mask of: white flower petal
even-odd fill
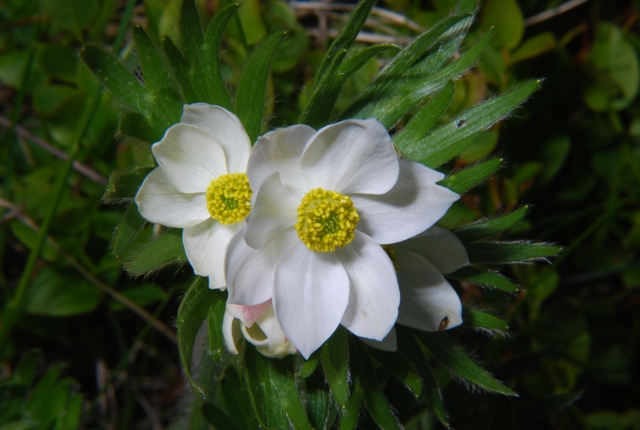
[[[276,266],[273,302],[276,314],[284,332],[306,359],[328,339],[338,326],[346,308],[349,295],[349,279],[344,269],[331,253],[317,253],[308,249],[301,241],[281,256]]]
[[[360,216],[360,221],[357,228],[380,243],[391,244],[410,238],[430,227],[444,215],[454,201],[458,200],[459,195],[442,186],[435,184],[445,176],[440,173],[417,163],[405,160],[400,160],[400,174],[396,185],[387,193],[379,196],[365,195],[354,195],[350,196]]]
[[[210,218],[209,220],[192,227],[184,229],[183,236],[183,241],[188,259],[194,270],[197,275],[209,277],[209,287],[213,289],[225,288],[224,260],[227,246],[231,239],[246,223],[240,222],[229,225],[224,225],[215,220]]]
[[[397,319],[400,296],[395,270],[391,260],[384,250],[374,240],[357,231],[354,240],[348,245],[334,253],[348,274],[351,288],[348,306],[340,323],[357,336],[381,341],[389,332],[394,325]]]
[[[246,231],[245,239],[248,245],[255,248],[261,248],[276,235],[285,230],[289,229],[295,231],[294,227],[297,221],[297,207],[299,206],[302,196],[296,196],[290,192],[291,190],[280,182],[279,173],[274,173],[262,183],[257,193],[250,216],[251,220]]]
[[[275,315],[271,302],[267,302],[270,304],[264,311],[263,315],[253,327],[242,327],[243,333],[246,339],[255,346],[259,352],[268,357],[281,357],[298,352],[293,345],[286,337]]]
[[[162,140],[151,147],[158,163],[164,170],[172,185],[180,191],[186,193],[205,192],[212,180],[223,174],[227,173],[226,156],[222,147],[206,132],[193,126],[184,124],[176,124],[167,130]]]
[[[280,173],[280,178],[283,183],[292,185],[302,189],[306,188],[306,182],[300,164],[300,158],[307,142],[316,131],[307,125],[295,125],[289,127],[278,129],[260,137],[254,146],[247,173],[252,189],[257,190],[264,180],[276,172]]]
[[[408,251],[396,250],[399,268],[398,273],[401,295],[400,310],[397,323],[425,331],[438,331],[443,323],[444,328],[451,328],[462,324],[462,307],[459,297],[453,288],[433,265],[418,255]]]
[[[377,349],[390,352],[393,352],[397,350],[397,337],[395,328],[392,328],[388,335],[381,341],[372,340],[372,339],[361,338],[361,341],[370,346]]]
[[[397,180],[399,172],[398,159],[389,135],[384,127],[374,119],[367,120],[349,120],[327,126],[318,131],[307,144],[301,159],[301,163],[312,189],[318,187],[348,195],[355,193],[381,194],[390,190]]]
[[[222,107],[211,105],[204,103],[195,103],[193,104],[184,106],[183,113],[181,120],[182,123],[192,125],[208,133],[225,151],[228,170],[227,173],[246,173],[248,160],[251,152],[251,142],[240,120],[232,113]]]
[[[225,265],[226,281],[229,294],[228,304],[257,305],[270,299],[273,293],[274,275],[274,270],[277,261],[281,254],[300,242],[293,229],[289,234],[278,235],[263,248],[255,249],[248,246],[244,239],[244,231],[240,231],[232,239],[227,248]]]
[[[394,249],[404,249],[415,253],[423,257],[435,266],[440,272],[445,274],[453,272],[465,266],[469,265],[468,255],[464,246],[457,236],[444,228],[437,226],[433,226],[424,232],[406,241],[394,245]]]
[[[180,228],[191,227],[211,218],[206,206],[206,198],[204,193],[188,194],[181,193],[172,186],[162,168],[155,168],[144,180],[135,198],[140,214],[148,221],[170,227]]]
[[[245,325],[250,327],[258,320],[262,318],[268,310],[272,308],[271,300],[254,306],[249,306],[227,303],[226,307],[226,311],[241,321]]]
[[[238,355],[239,354],[237,345],[241,338],[242,334],[240,327],[241,322],[232,316],[232,314],[226,311],[223,318],[223,323],[222,330],[225,342],[226,347],[229,352],[234,355]]]

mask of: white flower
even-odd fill
[[[442,275],[451,273],[469,264],[468,256],[464,246],[454,234],[441,227],[434,226],[414,238],[389,246],[384,246],[396,268],[401,296],[397,323],[427,332],[446,330],[462,324],[462,307],[460,299],[454,289]],[[366,341],[366,343],[379,349],[394,351],[396,347],[395,329],[381,342]]]
[[[436,222],[459,196],[435,183],[444,178],[442,174],[419,164],[398,159],[386,129],[375,120],[347,120],[316,131],[307,126],[299,125],[277,130],[259,138],[249,162],[248,175],[252,189],[256,190],[251,218],[245,232],[233,237],[227,250],[226,269],[230,304],[256,305],[272,298],[276,315],[285,334],[307,359],[341,324],[359,337],[381,340],[389,333],[397,318],[400,294],[393,264],[380,245],[403,241],[425,230]]]
[[[255,306],[248,306],[236,305],[227,303],[223,323],[223,332],[226,346],[230,353],[237,355],[239,342],[242,336],[250,343],[254,345],[259,352],[268,357],[281,357],[296,353],[296,348],[285,336],[275,316],[271,300]]]
[[[187,256],[196,274],[209,277],[209,287],[214,288],[225,288],[224,257],[227,244],[236,232],[246,225],[245,219],[250,210],[252,192],[245,172],[251,150],[250,140],[238,118],[223,108],[202,103],[184,106],[181,122],[168,129],[163,138],[151,147],[159,166],[149,174],[141,186],[135,199],[141,215],[148,221],[170,227],[183,228],[183,241]]]

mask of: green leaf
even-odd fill
[[[403,357],[395,353],[391,353],[384,351],[380,351],[372,348],[370,351],[372,356],[390,373],[401,382],[402,382],[409,391],[418,399],[422,393],[422,381],[419,374],[415,370],[410,362]]]
[[[502,242],[483,242],[468,244],[465,246],[471,262],[477,264],[522,262],[545,259],[555,256],[561,252],[563,248],[543,243]]]
[[[556,39],[552,32],[542,32],[531,37],[522,43],[512,54],[510,58],[510,63],[512,64],[532,58],[536,57],[552,50],[556,48]]]
[[[221,364],[226,352],[225,342],[223,334],[223,323],[226,307],[226,294],[221,292],[217,294],[212,302],[208,318],[208,351],[210,356],[219,364]]]
[[[269,73],[269,67],[275,53],[285,36],[284,32],[273,34],[259,45],[259,46],[253,53],[246,64],[238,85],[238,89],[236,95],[236,113],[242,122],[250,138],[251,142],[255,142],[261,130],[262,120],[264,112],[267,80]]]
[[[136,204],[131,204],[126,210],[121,222],[116,229],[113,244],[113,253],[116,258],[121,258],[131,245],[143,227],[145,222],[144,218],[140,215]]]
[[[390,406],[386,399],[378,382],[368,354],[362,349],[362,345],[354,343],[351,348],[354,358],[353,369],[362,384],[364,391],[364,400],[365,406],[372,418],[382,429],[388,430],[396,429],[400,430],[402,428],[397,418],[392,411]]]
[[[179,33],[181,41],[182,51],[185,58],[192,68],[197,64],[201,53],[200,48],[203,43],[203,34],[200,20],[194,0],[183,0],[181,6],[179,24]],[[197,85],[196,88],[203,88]]]
[[[147,274],[172,264],[184,264],[187,260],[182,241],[182,229],[171,229],[152,242],[146,245],[128,262],[124,264],[124,268],[130,274],[135,276]]]
[[[97,46],[88,44],[84,46],[80,52],[80,56],[85,63],[89,68],[99,79],[104,86],[123,102],[136,111],[148,118],[150,114],[149,110],[150,106],[150,97],[146,90],[132,74],[115,58],[109,53]]]
[[[360,378],[356,378],[353,385],[353,394],[347,407],[340,416],[339,430],[356,430],[359,421],[360,411],[364,398],[364,390],[360,381]]]
[[[503,320],[492,315],[481,311],[465,307],[463,310],[463,317],[464,325],[472,327],[481,328],[491,330],[496,330],[505,331],[509,329],[508,323]]]
[[[425,346],[444,366],[448,368],[455,374],[480,388],[488,391],[506,395],[517,395],[511,389],[503,385],[484,369],[477,365],[467,352],[446,333],[431,333],[415,332],[420,340]]]
[[[376,103],[369,103],[350,116],[360,118],[374,117],[388,128],[392,126],[408,112],[414,110],[416,106],[422,104],[425,99],[442,90],[449,81],[456,78],[469,68],[473,66],[490,40],[491,33],[486,33],[478,39],[472,47],[458,58],[434,74],[431,62],[432,58],[428,57],[420,63],[395,80],[396,85],[391,92],[383,94],[374,93],[378,99]],[[436,51],[433,55],[439,60],[435,63],[439,66],[445,59],[441,52]]]
[[[10,227],[12,232],[17,239],[30,249],[33,249],[37,241],[38,233],[27,226],[20,221],[15,220],[10,223]],[[49,241],[45,241],[42,247],[41,252],[42,257],[47,261],[51,262],[56,260],[58,255],[58,250],[53,247]]]
[[[162,47],[170,67],[169,66],[169,71],[179,86],[182,93],[182,97],[185,103],[193,103],[199,101],[200,97],[198,89],[193,84],[191,78],[190,65],[171,39],[167,37],[165,37],[162,42]]]
[[[179,307],[176,321],[179,351],[183,370],[190,384],[193,391],[201,397],[205,397],[205,391],[194,378],[191,367],[193,359],[194,349],[199,351],[200,349],[196,342],[197,335],[203,325],[210,311],[212,300],[216,293],[214,290],[209,289],[207,279],[202,277],[197,277],[189,288]],[[195,358],[199,360],[200,356]]]
[[[179,122],[182,112],[182,103],[166,70],[166,67],[158,49],[151,41],[146,33],[141,26],[138,25],[133,27],[133,33],[139,60],[141,65],[146,89],[149,94],[151,105],[150,107],[154,114],[154,125],[160,129],[166,129],[172,125]]]
[[[44,267],[29,287],[24,297],[23,308],[26,312],[36,315],[42,315],[56,317],[66,317],[90,312],[96,309],[102,298],[103,294],[99,289],[74,273],[59,273],[49,267]]]
[[[428,102],[412,117],[404,128],[393,136],[393,141],[400,150],[416,141],[424,138],[434,125],[439,118],[444,114],[450,105],[453,98],[454,90],[454,82],[450,80],[438,94],[437,94]]]
[[[401,326],[397,326],[396,329],[398,340],[399,351],[409,360],[418,371],[423,380],[423,383],[425,399],[432,409],[438,419],[446,428],[450,428],[450,426],[446,411],[444,407],[442,393],[437,381],[417,339],[413,334],[414,330]]]
[[[320,362],[320,355],[319,350],[310,356],[308,360],[304,360],[303,364],[300,367],[299,371],[297,372],[297,376],[301,378],[306,379],[310,377],[314,373],[318,366]]]
[[[323,370],[333,396],[338,404],[344,408],[348,405],[350,396],[349,391],[349,371],[348,367],[349,357],[349,345],[346,331],[341,326],[321,348],[321,353]]]
[[[490,28],[495,28],[495,35],[492,41],[492,45],[496,47],[511,50],[519,45],[524,31],[524,18],[516,0],[487,0],[484,5],[481,23],[481,28],[487,30]]]
[[[314,429],[322,429],[331,428],[331,423],[334,419],[333,414],[334,405],[331,400],[329,393],[324,388],[318,388],[310,389],[307,386],[307,399],[306,406],[308,411],[309,417]]]
[[[292,369],[292,362],[290,357],[277,360],[263,356],[253,347],[246,347],[244,354],[246,369],[246,376],[248,387],[257,417],[261,425],[267,428],[283,429],[292,427],[296,429],[312,429],[312,428],[299,397]]]
[[[64,29],[72,32],[77,39],[82,39],[81,31],[90,21],[97,9],[97,2],[81,0],[42,0],[43,11],[51,20],[54,24]]]
[[[218,11],[207,28],[202,49],[202,54],[204,58],[204,67],[206,71],[205,75],[209,96],[208,103],[217,105],[229,110],[233,109],[231,101],[221,74],[219,62],[220,54],[220,45],[224,31],[229,21],[238,8],[239,4],[231,4]]]
[[[469,266],[467,266],[453,273],[448,274],[445,276],[455,279],[486,287],[496,288],[509,293],[517,293],[521,290],[516,284],[498,273],[487,270]]]
[[[529,206],[526,205],[503,216],[479,220],[473,223],[465,225],[455,230],[454,233],[464,242],[473,242],[493,236],[508,230],[518,225],[529,211]]]
[[[343,63],[342,62],[346,52],[339,53],[334,57],[337,64],[342,63],[335,75],[327,74],[320,77],[321,81],[321,85],[317,85],[314,92],[311,95],[307,104],[307,108],[303,113],[300,120],[302,122],[318,128],[327,124],[330,120],[332,112],[339,94],[343,86],[349,77],[363,66],[372,58],[382,52],[389,50],[399,50],[399,46],[388,44],[378,44],[362,49],[353,55]],[[329,69],[336,69],[333,65]]]
[[[497,158],[473,165],[446,177],[437,184],[444,186],[457,193],[462,194],[471,188],[484,181],[490,177],[503,165],[503,158]]]
[[[253,408],[250,396],[246,386],[245,381],[241,378],[235,366],[228,366],[224,369],[220,383],[220,392],[227,414],[232,420],[238,428],[242,430],[257,429],[258,425]]]
[[[217,429],[232,430],[236,430],[237,428],[233,423],[229,417],[224,413],[224,411],[214,404],[209,402],[203,402],[201,409],[202,414],[208,423],[212,425]]]
[[[103,203],[116,203],[120,202],[124,199],[133,199],[137,193],[142,183],[153,168],[137,168],[129,172],[123,173],[115,171],[111,174],[102,199]]]
[[[514,419],[516,428],[521,428],[528,427],[532,424],[544,418],[554,411],[562,409],[576,402],[583,395],[582,391],[563,394],[557,394],[544,397],[540,397],[521,402],[514,403]]]
[[[376,1],[374,0],[364,0],[360,1],[327,51],[317,72],[314,79],[315,83],[311,92],[312,94],[318,91],[319,79],[326,75],[334,75],[340,67],[341,63],[336,61],[336,58],[343,58],[343,56],[349,49],[355,40],[358,34],[364,25],[369,14]]]
[[[152,143],[159,141],[163,137],[165,130],[151,125],[149,121],[142,114],[135,112],[125,112],[121,115],[118,127],[119,133],[125,134],[147,142]]]
[[[432,133],[423,139],[404,149],[403,154],[410,160],[417,161],[434,168],[456,156],[477,138],[477,133],[484,131],[506,116],[528,98],[539,86],[540,81],[530,81],[465,111],[448,123],[438,128]]]
[[[464,33],[471,20],[461,16],[444,19],[419,37],[410,45],[397,54],[379,74],[375,80],[342,116],[348,118],[357,117],[364,118],[375,117],[374,112],[381,112],[399,103],[398,99],[405,93],[411,93],[410,87],[416,88],[436,74],[450,57],[459,47],[462,37],[455,37],[460,33]],[[454,38],[439,49],[435,49],[439,43],[443,43],[448,36]],[[405,111],[415,108],[415,104],[411,106],[401,108]],[[435,51],[425,58],[426,53],[431,50]],[[447,81],[451,78],[458,77],[453,75],[443,80]],[[431,92],[436,93],[440,88],[436,88]],[[392,102],[386,99],[393,98]]]

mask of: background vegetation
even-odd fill
[[[509,266],[502,271],[523,288],[512,296],[465,283],[460,292],[466,305],[486,309],[510,322],[507,333],[466,332],[461,340],[500,378],[521,395],[520,400],[469,392],[462,384],[450,383],[443,396],[454,428],[640,428],[639,352],[640,336],[640,207],[640,133],[638,1],[485,0],[478,5],[478,17],[467,38],[469,45],[492,26],[496,33],[477,66],[456,83],[454,97],[445,119],[526,79],[543,77],[543,86],[515,116],[495,126],[446,169],[458,169],[497,153],[507,165],[456,204],[442,223],[448,227],[529,205],[528,220],[509,232],[509,236],[560,243],[565,251],[549,264]],[[131,255],[113,255],[112,233],[124,215],[123,207],[101,201],[110,172],[153,165],[148,144],[118,133],[120,104],[105,91],[77,55],[84,43],[95,42],[118,54],[134,73],[138,62],[129,28],[141,24],[157,45],[166,37],[177,39],[179,1],[6,0],[0,3],[0,166],[2,176],[0,240],[2,327],[0,334],[0,429],[45,428],[167,428],[188,411],[189,391],[181,372],[173,325],[191,272],[189,266],[172,266],[155,276],[136,279],[120,267]],[[222,46],[223,78],[233,88],[248,55],[268,34],[284,29],[289,31],[273,62],[269,85],[269,128],[294,123],[324,51],[345,20],[348,4],[245,0],[229,26]],[[473,7],[473,1],[380,1],[356,42],[362,47],[376,40],[402,44],[454,10]],[[437,426],[398,384],[390,380],[385,391],[406,428],[431,428]],[[346,83],[337,104],[345,107],[378,71],[382,60],[372,59]],[[224,4],[203,0],[197,4],[206,22]],[[48,232],[41,256],[30,261],[29,254],[42,228]],[[55,183],[69,153],[77,160],[63,183]],[[51,201],[59,193],[61,202],[51,212]]]

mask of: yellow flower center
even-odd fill
[[[243,220],[247,217],[251,209],[251,198],[253,193],[250,187],[247,175],[243,173],[234,173],[230,174],[224,174],[213,180],[207,188],[206,195],[207,208],[212,218],[216,219],[222,224],[233,224]]]
[[[317,252],[333,252],[337,246],[341,248],[350,243],[354,237],[354,232],[360,217],[350,198],[337,192],[317,188],[308,192],[303,198],[298,208],[298,221],[295,226],[299,239],[310,249]]]
[[[396,271],[398,270],[398,262],[397,255],[394,248],[390,245],[380,245],[390,258]]]

